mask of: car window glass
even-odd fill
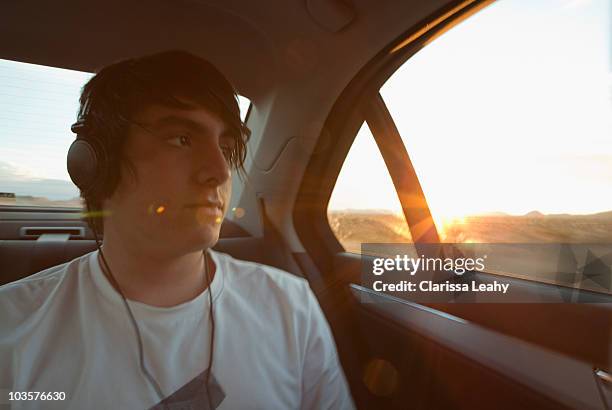
[[[610,69],[610,3],[605,0],[579,1],[547,1],[499,0],[445,33],[408,60],[381,88],[381,93],[401,135],[418,176],[442,240],[446,242],[549,242],[612,243],[612,75]]]
[[[78,108],[78,100],[81,86],[92,76],[88,73],[4,60],[0,60],[0,125],[0,205],[58,206],[81,207],[78,189],[71,182],[66,169],[66,155],[68,148],[75,136],[70,131],[70,125],[74,122]]]
[[[333,232],[346,251],[356,253],[361,253],[361,243],[373,242],[378,243],[411,243],[412,239],[394,186],[383,159],[368,126],[364,123],[357,134],[344,162],[333,191],[328,206],[328,220]]]

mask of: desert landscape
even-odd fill
[[[559,214],[547,215],[534,211],[522,216],[501,214],[468,216],[436,223],[442,241],[448,243],[612,243],[612,211],[588,215],[579,215]],[[404,216],[384,211],[345,210],[328,212],[328,219],[335,234],[347,251],[360,253],[360,244],[364,242],[375,243],[408,243],[412,242]]]
[[[61,200],[55,200],[42,197],[32,196],[23,196],[0,192],[0,205],[27,206],[56,207],[82,208],[84,205],[81,198],[77,197],[71,199]]]

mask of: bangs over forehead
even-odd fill
[[[200,107],[204,107],[221,118],[229,127],[238,129],[241,121],[237,96],[235,91],[227,80],[211,63],[185,52],[171,51],[134,61],[133,74],[139,78],[142,86],[140,92],[133,93],[130,110],[132,115],[137,110],[145,108],[148,104],[158,104],[176,108],[190,109]]]

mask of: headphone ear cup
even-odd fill
[[[104,151],[100,144],[96,144],[93,140],[78,137],[71,145],[68,151],[67,160],[67,167],[69,175],[76,186],[86,195],[91,193],[99,184],[95,183],[104,177],[101,174],[104,169],[106,158]]]

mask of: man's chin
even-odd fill
[[[220,230],[220,226],[207,226],[205,227],[199,227],[197,231],[192,235],[188,235],[194,240],[190,241],[192,246],[196,249],[204,249],[213,247],[217,243],[219,239]]]
[[[200,248],[214,246],[218,240],[223,219],[223,214],[218,212],[210,212],[206,210],[196,210],[195,214],[187,214],[188,218],[182,218],[174,222],[175,231],[174,233],[179,235],[182,243],[185,239],[190,243],[196,244]]]

